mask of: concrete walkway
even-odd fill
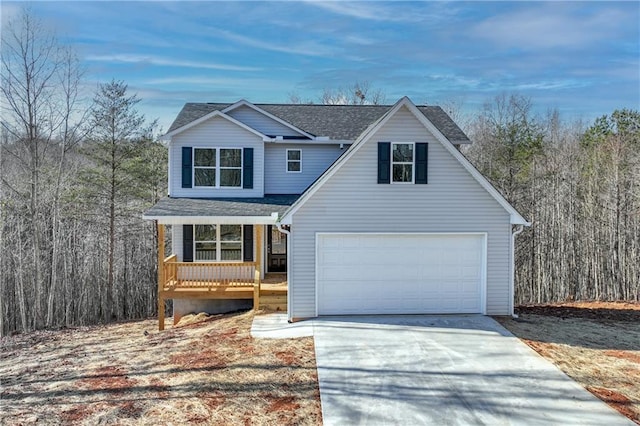
[[[313,325],[324,425],[634,425],[630,421],[593,396],[551,364],[542,358],[488,316],[377,316],[373,317],[339,317],[315,319]]]
[[[287,313],[269,313],[255,316],[252,324],[251,333],[252,337],[257,338],[285,339],[292,338],[309,337],[313,336],[313,321],[304,321],[293,323],[288,323],[287,317]]]

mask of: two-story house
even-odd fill
[[[339,314],[458,313],[507,314],[513,313],[513,245],[515,235],[528,223],[460,153],[458,147],[471,141],[440,107],[415,105],[406,96],[392,106],[252,104],[243,100],[233,104],[186,103],[165,136],[169,151],[169,195],[145,213],[144,218],[157,221],[159,232],[159,302],[162,328],[165,299],[174,299],[174,319],[187,312],[233,310],[260,304],[260,297],[286,295],[289,320]],[[164,228],[171,225],[171,256],[164,258]],[[264,282],[280,282],[272,290]]]

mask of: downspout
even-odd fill
[[[293,322],[292,321],[292,315],[291,311],[292,303],[291,304],[292,295],[290,281],[290,273],[291,269],[290,266],[291,252],[290,248],[291,242],[291,237],[290,239],[291,232],[283,228],[281,223],[276,221],[276,226],[279,231],[287,236],[287,318],[289,323]]]
[[[171,174],[172,176],[171,169],[170,165],[167,169],[167,192],[166,196],[171,197]],[[171,165],[172,157],[170,144],[170,140],[167,145],[168,153],[168,164]]]
[[[525,225],[517,225],[514,231],[512,231],[511,239],[510,244],[511,248],[510,253],[511,257],[510,292],[510,315],[514,318],[519,318],[514,312],[515,283],[515,237],[523,231]]]

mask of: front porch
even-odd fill
[[[257,249],[253,262],[204,262],[200,261],[190,262],[178,261],[178,256],[174,254],[164,258],[165,248],[165,225],[157,223],[158,237],[158,310],[159,330],[163,330],[165,321],[165,301],[169,299],[184,299],[253,301],[253,308],[281,311],[287,311],[287,273],[268,272],[263,275],[262,249]],[[256,247],[261,248],[263,244],[262,226],[255,226],[255,239]],[[267,242],[272,243],[270,237]],[[174,311],[174,322],[176,317]]]

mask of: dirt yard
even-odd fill
[[[519,319],[503,318],[496,318],[504,326],[543,356],[551,361],[563,371],[598,397],[629,418],[640,424],[640,304],[592,302],[545,306],[523,306],[515,310],[519,315]]]
[[[1,339],[0,353],[0,424],[108,424],[131,425],[184,424],[216,424],[275,425],[286,424],[321,425],[321,412],[312,338],[281,340],[252,339],[249,333],[253,312],[208,318],[202,322],[157,332],[157,322],[152,320],[48,332],[38,332]],[[640,305],[615,303],[575,303],[556,306],[531,306],[518,308],[519,319],[497,318],[504,326],[586,388],[640,425]]]
[[[252,339],[249,332],[254,314],[247,313],[214,317],[202,322],[158,332],[156,321],[151,320],[49,332],[37,332],[2,339],[0,353],[0,424],[87,424],[149,425],[168,424],[278,424],[321,425],[321,412],[313,343],[313,338],[281,340]]]

